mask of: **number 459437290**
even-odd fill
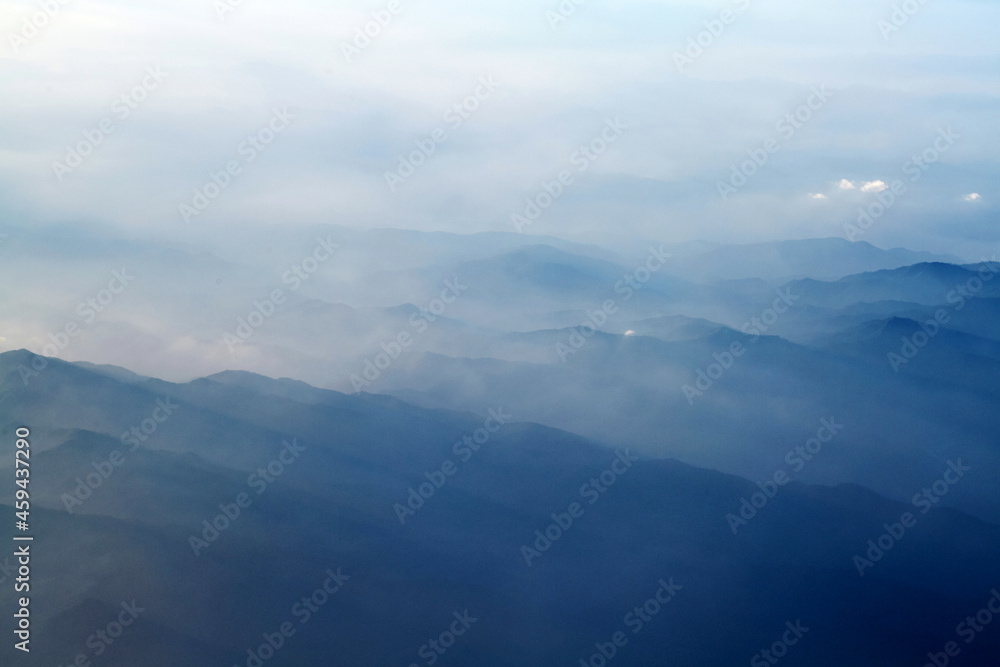
[[[28,486],[30,479],[30,444],[27,438],[31,434],[27,428],[19,428],[16,432],[17,438],[15,456],[16,485],[20,488],[16,489],[16,516],[21,521],[27,522],[28,515],[30,508]]]

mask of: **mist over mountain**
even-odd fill
[[[673,271],[701,282],[754,278],[770,281],[809,277],[824,280],[832,280],[854,274],[896,268],[934,261],[961,262],[957,257],[936,255],[926,252],[915,252],[900,248],[883,250],[864,241],[852,242],[842,238],[823,238],[778,242],[734,245],[730,244],[713,244],[707,247],[697,244],[678,244],[671,247],[677,259]]]
[[[431,664],[572,664],[611,654],[629,665],[747,663],[788,637],[789,664],[912,665],[956,639],[957,625],[989,601],[1000,544],[1000,460],[998,264],[968,263],[832,239],[744,247],[653,243],[615,250],[511,234],[457,235],[322,226],[299,235],[247,232],[236,247],[197,251],[172,243],[74,232],[64,249],[56,229],[11,229],[1,274],[7,283],[0,374],[0,433],[30,425],[36,514],[38,659],[64,665],[80,654],[107,665],[252,664],[279,642],[266,664]],[[997,635],[984,632],[961,650],[968,665],[997,653]],[[93,633],[130,609],[137,617],[118,643],[102,643]],[[325,585],[323,606],[293,606]],[[455,627],[449,648],[429,643]]]
[[[150,3],[7,0],[0,17],[0,504],[7,543],[0,556],[0,667],[998,667],[1000,644],[1000,133],[999,2],[728,0],[372,2],[177,0]]]
[[[298,382],[230,372],[182,384],[54,359],[25,387],[17,370],[41,363],[29,352],[0,354],[0,432],[8,435],[17,423],[39,424],[32,431],[37,569],[33,585],[42,660],[64,663],[80,653],[106,665],[247,664],[285,622],[293,632],[267,662],[274,665],[337,664],[421,664],[437,651],[428,642],[452,628],[464,633],[437,656],[458,664],[570,664],[596,653],[622,631],[616,652],[626,664],[729,664],[748,661],[796,627],[795,664],[909,664],[954,638],[954,625],[987,602],[1000,548],[1000,528],[957,511],[893,501],[856,486],[810,486],[797,481],[763,484],[607,445],[528,422],[502,404],[472,413],[422,409],[384,396],[340,394]],[[139,612],[120,640],[107,645],[93,633],[122,614],[122,603]],[[996,654],[997,637],[985,633],[963,652],[972,662]],[[328,591],[312,609],[300,602],[327,584]],[[974,467],[954,487],[973,483]]]
[[[995,264],[896,263],[926,256],[830,239],[746,247],[685,244],[683,252],[741,255],[748,266],[768,264],[767,277],[712,280],[684,275],[669,244],[650,244],[634,263],[614,252],[566,243],[543,244],[512,234],[458,235],[386,231],[358,232],[332,226],[314,228],[294,242],[286,235],[246,233],[241,263],[148,240],[106,242],[100,235],[76,236],[77,252],[70,263],[56,250],[33,257],[40,274],[20,272],[17,257],[2,269],[22,304],[31,299],[34,318],[8,320],[4,345],[118,366],[175,382],[235,369],[294,379],[337,391],[390,394],[426,407],[477,412],[487,405],[507,405],[521,417],[655,457],[668,457],[752,479],[765,478],[783,465],[788,450],[812,438],[822,418],[838,419],[846,428],[798,478],[812,484],[859,484],[902,502],[934,476],[942,461],[961,456],[977,462],[974,475],[940,502],[990,521],[999,521],[997,429],[998,299]],[[799,248],[813,277],[780,281]],[[828,280],[829,266],[857,266],[859,261],[875,270]],[[43,228],[10,238],[29,247],[54,233]],[[70,285],[98,285],[89,296]],[[66,272],[92,277],[67,282]],[[398,268],[387,267],[386,257],[399,257]],[[45,382],[31,373],[19,381]]]

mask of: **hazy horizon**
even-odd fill
[[[584,239],[615,232],[664,241],[752,242],[837,236],[896,179],[907,189],[863,238],[878,245],[969,255],[992,254],[1000,238],[996,225],[998,57],[992,31],[1000,9],[989,2],[918,3],[916,12],[894,15],[893,3],[841,2],[834,8],[805,8],[794,2],[721,1],[588,3],[506,3],[501,10],[484,3],[397,4],[393,13],[377,1],[337,7],[301,0],[274,7],[256,1],[128,4],[114,2],[66,3],[35,32],[24,24],[39,8],[32,2],[8,2],[0,30],[9,36],[0,57],[8,101],[0,112],[6,149],[0,156],[0,216],[20,220],[96,223],[197,239],[198,228],[330,222],[363,228],[388,226],[429,231],[516,231],[511,219],[568,170],[573,182],[523,233]],[[242,169],[205,210],[186,218],[179,209],[234,159]],[[734,193],[720,194],[719,185],[762,149],[768,158]],[[434,151],[410,176],[386,180],[421,143]],[[603,153],[580,154],[615,118],[621,126]],[[75,168],[65,169],[86,131],[102,140]],[[957,138],[915,171],[912,159],[932,150],[942,131]],[[272,123],[282,126],[269,143],[244,143]],[[368,41],[357,32],[380,16],[385,27],[374,24]]]
[[[1000,649],[1000,162],[1000,3],[983,0],[847,0],[813,4],[783,0],[338,0],[148,0],[0,0],[0,510],[11,550],[0,556],[0,663],[5,667],[468,667],[995,666]]]

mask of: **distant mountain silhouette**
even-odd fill
[[[856,486],[781,485],[744,525],[727,518],[763,488],[753,482],[673,461],[643,459],[564,432],[510,418],[465,462],[454,445],[483,426],[489,408],[509,413],[507,406],[484,406],[480,415],[426,410],[384,396],[338,394],[291,381],[230,372],[180,385],[52,360],[26,387],[17,376],[18,367],[36,358],[24,351],[0,355],[0,431],[10,434],[15,424],[32,426],[37,565],[32,586],[39,640],[37,659],[58,662],[88,651],[85,639],[133,601],[144,610],[122,639],[100,657],[104,665],[248,664],[247,648],[256,649],[285,621],[296,629],[270,664],[419,664],[418,650],[467,610],[474,621],[446,658],[458,665],[572,665],[623,629],[629,639],[619,654],[622,664],[731,664],[748,660],[798,619],[809,630],[795,657],[811,664],[912,664],[954,637],[954,623],[989,598],[988,582],[1000,554],[1000,529],[952,510],[933,509],[925,515],[912,505],[892,502]],[[119,435],[148,417],[157,399],[167,399],[175,411],[133,452],[124,447]],[[304,624],[291,612],[296,601],[322,587],[330,572],[350,577]],[[278,456],[289,439],[303,449],[259,495],[247,477]],[[126,460],[68,513],[65,498],[117,450]],[[253,500],[195,556],[191,542],[243,492]],[[409,490],[430,482],[448,459],[457,469],[400,523],[397,506],[408,503]],[[656,595],[662,581],[677,589],[671,602],[637,629],[626,614]],[[908,511],[917,519],[871,566],[856,563]],[[970,661],[997,654],[998,640],[986,632],[964,651]],[[563,516],[574,501],[581,505],[570,525]]]

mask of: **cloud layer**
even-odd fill
[[[366,2],[335,6],[303,0],[280,4],[249,1],[124,3],[72,1],[48,17],[33,2],[4,2],[0,75],[6,95],[0,114],[0,214],[29,222],[93,221],[181,236],[198,224],[220,228],[252,222],[333,223],[458,231],[515,230],[510,216],[566,170],[573,178],[526,232],[585,238],[614,229],[661,240],[745,241],[838,235],[859,209],[898,178],[911,186],[866,241],[969,254],[997,249],[998,233],[991,201],[997,178],[998,59],[992,27],[1000,18],[1000,7],[981,1],[926,5],[899,27],[892,23],[892,3],[841,2],[834,7],[804,7],[799,3],[627,1],[575,4],[512,2]],[[941,129],[950,127],[961,137],[912,182],[905,166],[932,149]],[[735,194],[721,199],[717,188],[772,139],[775,147]],[[627,126],[619,141],[599,152],[601,130],[610,118]],[[274,110],[287,109],[292,118],[285,132],[267,137]],[[186,222],[180,204],[196,205],[199,191],[208,203]],[[811,92],[823,85],[830,99],[817,106]],[[833,196],[847,182],[856,197]],[[149,67],[164,73],[150,89]],[[976,208],[965,205],[969,193],[980,193]],[[386,174],[403,178],[392,190]],[[496,82],[485,95],[482,80]]]

